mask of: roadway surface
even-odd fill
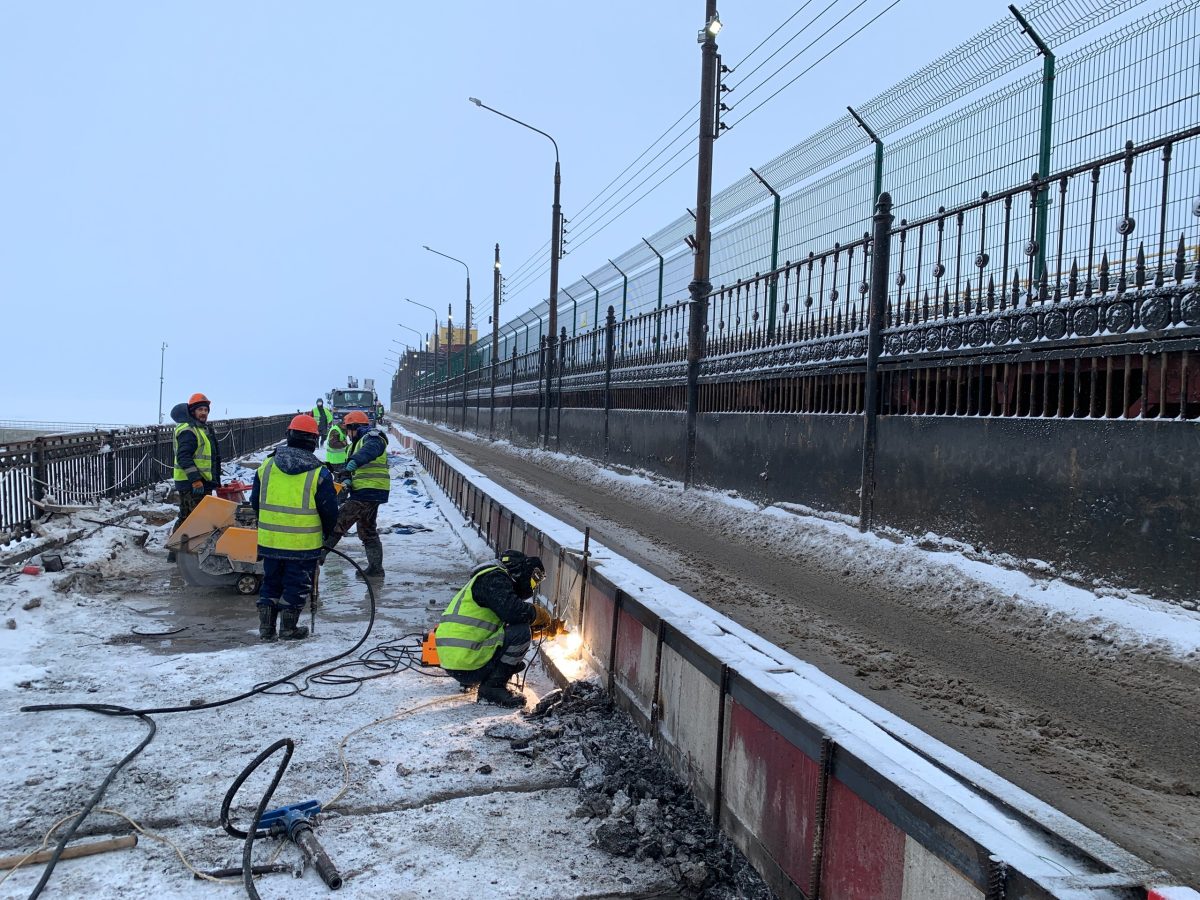
[[[756,528],[732,527],[695,504],[673,503],[643,485],[632,490],[617,480],[582,481],[563,458],[524,452],[404,419],[403,426],[443,446],[508,489],[577,528],[591,527],[594,539],[710,605],[1147,860],[1200,889],[1200,668],[1155,652],[1123,649],[1088,627],[1049,621],[1043,613],[1013,604],[989,586],[962,582],[948,589],[944,575],[903,591],[877,566],[846,567],[831,554],[797,550]]]

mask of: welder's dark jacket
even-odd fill
[[[312,452],[295,447],[281,447],[256,471],[249,503],[259,516],[259,537],[258,554],[261,558],[284,559],[319,559],[322,544],[332,535],[338,519],[338,507],[333,480],[328,471]],[[267,483],[265,491],[263,484],[264,477]]]
[[[390,486],[390,475],[387,458],[387,437],[378,429],[370,429],[353,442],[347,462],[354,461],[357,467],[352,475],[350,499],[381,503],[388,503]]]
[[[191,490],[191,482],[202,479],[206,493],[210,492],[220,485],[221,475],[221,461],[218,441],[208,425],[197,420],[190,414],[186,403],[179,403],[171,409],[171,419],[183,428],[177,428],[174,438],[175,454],[174,469],[186,476],[182,479],[175,477],[175,487],[181,492]],[[207,448],[199,435],[199,431],[204,431],[207,438]],[[208,450],[209,460],[203,460],[204,449]],[[196,459],[199,450],[201,460]]]
[[[530,624],[536,615],[534,607],[517,596],[507,572],[495,563],[476,569],[469,581],[455,596],[443,613],[436,631],[436,642],[441,668],[454,671],[474,671],[488,663],[504,643],[504,625]]]

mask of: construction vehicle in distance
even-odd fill
[[[373,378],[365,378],[361,389],[357,378],[350,376],[347,380],[347,388],[334,388],[328,395],[328,404],[332,414],[336,418],[342,417],[349,412],[357,410],[366,414],[373,425],[377,424],[376,415],[378,408],[378,399],[375,393]]]

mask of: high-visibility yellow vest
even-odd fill
[[[378,456],[364,464],[357,467],[352,474],[352,490],[357,491],[367,489],[390,490],[390,476],[387,462],[386,443],[385,439],[384,451]],[[366,435],[372,432],[368,432],[355,441],[350,451],[350,457],[357,453]]]
[[[180,467],[178,456],[179,450],[179,435],[186,430],[192,430],[197,436],[197,446],[193,458],[196,467],[205,481],[213,481],[212,454],[212,444],[206,428],[198,427],[191,423],[181,423],[176,426],[173,437],[174,463],[173,477],[174,481],[193,481],[193,476]]]
[[[349,455],[349,443],[345,434],[339,425],[334,424],[330,429],[327,436],[325,459],[329,464],[338,465],[345,463]],[[343,446],[339,449],[333,446],[335,440]]]
[[[328,425],[332,418],[332,414],[328,408],[323,406],[320,407],[314,406],[311,414],[318,424],[318,426],[324,425]]]
[[[496,565],[478,571],[455,596],[441,616],[435,635],[439,664],[445,669],[461,671],[474,671],[487,663],[503,643],[504,631],[502,622],[494,611],[476,604],[473,597],[473,584],[483,574],[504,570]]]
[[[320,474],[323,470],[319,468],[293,475],[280,470],[272,456],[259,467],[258,545],[262,548],[289,550],[317,550],[323,545],[323,532],[320,518],[316,505],[316,495]]]

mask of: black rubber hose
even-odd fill
[[[139,745],[127,754],[109,773],[88,801],[84,808],[62,835],[43,871],[41,877],[30,894],[29,900],[35,900],[43,890],[56,866],[65,847],[89,813],[94,809],[117,774],[149,744],[155,735],[157,730],[155,722],[143,713],[123,707],[97,704],[94,711],[107,715],[135,715],[149,726],[149,731]]]
[[[150,743],[156,732],[156,724],[148,717],[152,714],[199,711],[227,705],[243,700],[286,682],[305,672],[349,656],[360,648],[371,634],[375,620],[377,600],[374,589],[364,570],[352,559],[342,552],[330,547],[331,552],[347,560],[362,575],[367,586],[370,603],[370,615],[367,629],[355,645],[344,652],[307,665],[284,677],[259,685],[239,695],[210,703],[184,706],[137,709],[108,704],[40,704],[21,707],[22,712],[81,710],[117,717],[135,716],[143,720],[151,729],[144,740],[112,769],[83,810],[63,835],[28,900],[35,900],[44,888],[66,844],[99,801],[116,774]],[[249,888],[254,898],[252,879]]]
[[[254,841],[259,835],[259,823],[294,753],[294,742],[289,737],[277,741],[261,752],[236,778],[223,799],[220,816],[223,829],[232,836],[244,838],[241,875],[250,900],[261,900],[253,882],[252,850]],[[242,831],[234,826],[229,817],[230,807],[240,786],[260,765],[280,748],[287,748],[271,782],[261,798],[248,831]]]
[[[355,645],[341,653],[306,665],[283,677],[264,683],[233,697],[201,704],[169,707],[148,708],[136,710],[123,707],[107,707],[102,704],[46,704],[21,707],[22,712],[65,710],[82,710],[117,715],[147,715],[197,711],[225,706],[243,700],[289,681],[306,672],[347,657],[364,645],[371,633],[375,622],[377,601],[374,589],[364,570],[349,556],[331,547],[330,552],[347,560],[364,577],[370,598],[370,616],[367,629]],[[123,710],[123,712],[112,712],[108,710]]]

